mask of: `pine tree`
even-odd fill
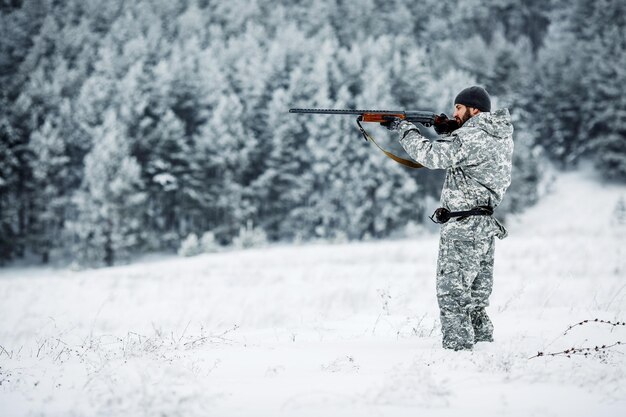
[[[185,136],[185,130],[183,122],[179,120],[170,109],[156,118],[149,126],[144,119],[144,133],[140,136],[134,152],[141,158],[142,174],[147,187],[150,208],[148,226],[151,233],[152,248],[159,249],[173,249],[178,243],[179,237],[186,236],[189,231],[186,227],[185,220],[189,214],[188,210],[194,208],[193,200],[196,193],[201,192],[199,185],[194,183],[192,170],[193,162],[190,157],[193,151]],[[167,235],[167,239],[162,238]]]
[[[202,170],[202,182],[204,186],[203,190],[211,201],[206,202],[208,206],[205,212],[205,217],[211,223],[203,225],[202,230],[212,230],[220,241],[230,241],[238,231],[240,226],[253,217],[256,209],[252,203],[251,197],[246,189],[247,183],[247,171],[251,169],[250,162],[250,156],[257,145],[257,139],[244,129],[242,121],[244,119],[243,104],[233,93],[221,96],[210,118],[195,139],[197,152],[195,159]]]
[[[626,181],[626,98],[623,93],[623,87],[626,82],[626,33],[623,29],[626,24],[626,7],[623,3],[604,0],[595,4],[590,20],[595,29],[586,28],[589,38],[587,50],[590,71],[586,78],[589,86],[589,102],[585,104],[584,111],[589,114],[588,138],[592,141],[590,148],[599,169],[609,178]]]
[[[117,125],[117,117],[110,110],[105,116],[103,125],[94,131],[95,143],[93,150],[86,156],[83,188],[74,195],[76,215],[69,228],[76,247],[75,252],[82,263],[89,265],[112,265],[119,260],[125,260],[142,245],[142,225],[145,196],[138,163],[129,153],[128,144]]]
[[[59,134],[57,127],[48,118],[43,126],[32,134],[29,146],[35,157],[32,163],[33,185],[36,190],[31,200],[32,209],[38,214],[31,227],[30,246],[34,252],[40,255],[44,264],[49,261],[51,251],[60,247],[59,237],[64,227],[67,207],[69,203],[68,191],[69,175],[69,158],[66,154],[65,144]]]
[[[19,140],[17,132],[13,129],[9,120],[6,114],[0,114],[0,265],[9,260],[14,256],[17,248],[18,228],[18,213],[19,205],[17,199],[19,195],[18,190],[18,186],[19,176],[18,172],[20,165],[19,157],[16,153]],[[5,104],[1,96],[2,104]]]
[[[282,89],[276,91],[268,108],[269,114],[269,125],[273,126],[271,149],[265,160],[265,171],[252,183],[252,188],[261,205],[257,214],[260,221],[259,225],[268,233],[270,239],[274,240],[285,239],[293,239],[297,233],[300,238],[304,233],[302,226],[304,220],[298,210],[301,206],[305,206],[307,197],[311,190],[311,180],[309,156],[306,151],[306,144],[307,134],[301,119],[294,118],[284,112],[289,105],[290,97],[288,92]]]
[[[584,78],[586,71],[583,64],[576,55],[571,54],[570,50],[576,42],[575,34],[565,31],[556,25],[549,30],[546,46],[539,54],[539,68],[533,93],[535,99],[531,110],[534,115],[543,115],[537,121],[539,127],[538,132],[541,143],[549,153],[553,157],[564,163],[572,163],[579,159],[582,146],[588,138],[583,138],[584,120],[583,113],[579,103],[586,101],[586,92],[581,82]]]
[[[591,146],[594,153],[596,165],[608,178],[626,181],[626,98],[622,93],[622,89],[626,82],[626,74],[623,70],[626,66],[626,42],[621,42],[622,48],[612,48],[615,52],[615,60],[600,59],[596,57],[594,64],[597,83],[593,92],[593,107],[590,127],[595,141]],[[621,45],[617,41],[614,45]]]

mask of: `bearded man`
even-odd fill
[[[513,127],[509,113],[505,108],[491,111],[491,100],[486,90],[476,85],[461,91],[454,100],[454,120],[436,124],[435,130],[443,136],[432,142],[422,135],[416,125],[398,118],[384,123],[387,128],[398,131],[401,145],[413,159],[428,169],[446,169],[446,176],[441,195],[441,206],[432,217],[436,222],[442,223],[437,266],[437,293],[443,336],[443,347],[456,350],[471,350],[476,342],[493,342],[493,325],[485,309],[488,305],[493,283],[494,247],[495,237],[504,238],[508,234],[502,224],[491,215],[500,203],[511,181],[513,142]]]

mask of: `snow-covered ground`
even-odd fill
[[[570,348],[626,342],[626,326],[592,322],[566,331],[571,324],[587,319],[626,321],[626,227],[611,219],[619,197],[626,199],[626,186],[604,185],[586,173],[559,174],[550,194],[523,215],[509,221],[510,238],[497,242],[495,284],[489,310],[496,328],[494,344],[478,344],[472,353],[442,350],[434,282],[437,235],[428,235],[416,239],[337,245],[315,245],[280,247],[148,261],[127,266],[78,272],[46,268],[12,268],[0,270],[0,416],[323,416],[626,416],[626,348],[622,345],[583,355],[531,357],[540,352],[558,352]]]

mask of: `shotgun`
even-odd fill
[[[358,110],[336,109],[315,109],[293,108],[289,110],[290,113],[309,114],[323,114],[358,115],[357,121],[359,122],[383,123],[395,118],[399,118],[412,123],[419,123],[427,127],[439,124],[440,120],[447,119],[444,115],[436,115],[435,113],[424,111],[401,111],[379,110]]]
[[[358,116],[356,122],[361,133],[367,142],[371,142],[383,152],[386,156],[403,165],[412,168],[422,168],[423,166],[413,161],[402,158],[382,148],[371,135],[367,133],[360,122],[383,123],[390,122],[395,118],[399,118],[414,123],[419,123],[427,127],[429,127],[439,122],[439,118],[443,117],[447,120],[446,115],[438,116],[432,112],[418,111],[399,111],[377,110],[364,110],[332,109],[292,108],[288,112],[299,114],[353,115]]]

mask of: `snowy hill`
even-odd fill
[[[281,247],[158,260],[114,268],[78,272],[45,268],[17,268],[0,270],[0,416],[90,416],[167,415],[274,416],[278,415],[405,416],[533,416],[620,416],[626,413],[626,350],[622,345],[588,355],[530,357],[542,352],[559,352],[569,348],[626,342],[626,326],[592,322],[566,331],[571,324],[595,318],[616,323],[626,321],[626,227],[612,217],[619,198],[626,198],[625,185],[603,185],[588,172],[559,174],[549,194],[536,206],[508,222],[510,237],[497,243],[495,285],[489,310],[496,328],[494,344],[478,344],[474,351],[457,353],[441,349],[434,277],[438,238],[435,234],[409,240],[346,244]]]

